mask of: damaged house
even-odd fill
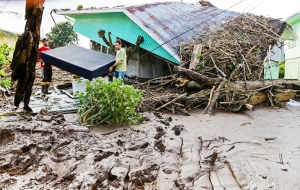
[[[74,10],[56,11],[56,14],[64,15],[74,22],[74,30],[79,33],[85,36],[91,40],[91,49],[109,53],[114,41],[119,37],[125,44],[128,50],[136,50],[130,53],[127,72],[127,76],[136,76],[140,78],[155,78],[172,73],[171,65],[181,65],[180,48],[181,44],[190,42],[201,35],[213,30],[217,30],[222,24],[231,19],[236,17],[241,13],[219,9],[209,6],[203,6],[186,3],[176,2],[164,2],[117,8],[91,8],[80,10]],[[143,40],[139,41],[139,35]],[[140,48],[135,48],[137,44]]]

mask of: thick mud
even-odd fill
[[[185,116],[145,113],[149,121],[137,126],[122,127],[110,126],[83,127],[76,125],[74,115],[66,115],[57,122],[56,118],[49,122],[37,121],[36,118],[21,120],[17,117],[5,117],[0,120],[0,189],[136,189],[157,189],[161,190],[182,189],[209,189],[213,190],[224,189],[286,189],[293,190],[300,189],[300,166],[299,162],[300,156],[299,134],[300,130],[300,115],[299,108],[288,107],[283,109],[263,108],[256,111],[237,114],[218,111],[216,116],[201,115],[201,110],[195,112],[189,117]]]

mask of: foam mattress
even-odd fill
[[[87,49],[82,47],[71,45],[72,46],[67,46],[41,52],[41,58],[43,61],[61,69],[72,73],[84,78],[91,80],[100,76],[107,75],[109,67],[115,63],[115,56],[110,55],[92,50]]]

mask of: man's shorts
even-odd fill
[[[52,80],[52,69],[44,68],[42,70],[42,82],[51,82]]]
[[[125,76],[125,72],[119,72],[115,71],[114,74],[114,76],[112,77],[118,78],[122,78],[124,81]]]

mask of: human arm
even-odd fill
[[[114,64],[109,68],[109,72],[112,72],[115,67],[121,64],[123,60],[119,60],[114,63],[116,64]]]

